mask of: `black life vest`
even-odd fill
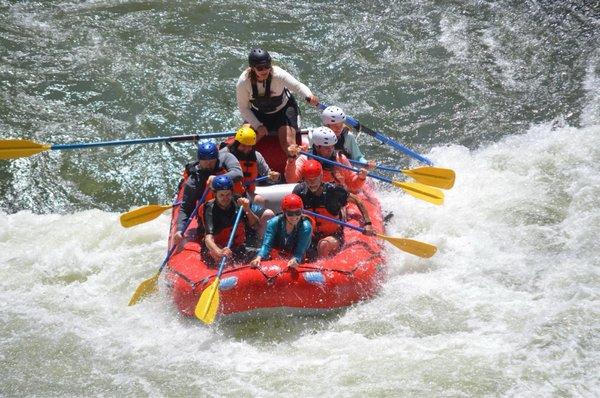
[[[218,246],[223,247],[227,245],[235,220],[236,215],[239,208],[235,202],[239,197],[235,195],[230,205],[227,209],[223,209],[218,206],[215,199],[202,204],[198,211],[198,223],[202,228],[206,235],[206,218],[210,215],[214,229],[213,234],[214,241]],[[243,244],[246,240],[245,228],[243,224],[245,223],[245,217],[243,214],[235,233],[232,247],[237,247]]]
[[[347,190],[340,186],[324,182],[321,195],[315,195],[308,187],[305,183],[300,183],[293,191],[302,198],[305,209],[333,218],[342,219],[341,209],[347,204],[347,199],[349,194]],[[341,232],[342,226],[327,220],[315,218],[315,233],[323,235],[332,235]]]
[[[266,81],[265,94],[261,96],[258,93],[257,81],[251,80],[252,94],[250,101],[253,109],[263,113],[272,113],[287,100],[290,96],[289,90],[285,87],[281,95],[272,97],[270,89],[272,79],[272,75],[270,73]]]

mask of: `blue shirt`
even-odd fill
[[[268,221],[261,248],[257,254],[262,258],[268,258],[272,248],[283,250],[289,252],[293,252],[293,257],[300,263],[304,257],[305,253],[309,246],[311,241],[312,227],[311,223],[307,218],[303,217],[294,228],[289,235],[286,231],[284,214],[279,214]]]

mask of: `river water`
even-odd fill
[[[600,2],[464,1],[361,2],[154,1],[0,1],[0,138],[29,138],[44,143],[66,143],[226,131],[239,125],[234,89],[250,48],[259,45],[268,49],[278,63],[308,85],[323,102],[339,105],[364,124],[379,130],[457,173],[457,183],[438,208],[383,185],[377,186],[385,211],[395,213],[386,232],[435,244],[440,251],[426,261],[387,247],[389,274],[376,298],[325,318],[271,318],[219,323],[211,329],[179,316],[164,291],[131,308],[125,305],[138,284],[155,273],[166,251],[168,215],[126,231],[117,223],[120,212],[148,203],[168,203],[174,192],[184,163],[194,157],[193,143],[143,145],[72,151],[52,151],[0,164],[0,396],[565,396],[597,396],[599,392],[600,324]],[[418,164],[363,135],[358,139],[368,158],[404,168]],[[301,103],[304,126],[320,123],[317,112]]]

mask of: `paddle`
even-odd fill
[[[437,250],[436,246],[422,242],[410,239],[388,236],[378,233],[375,235],[389,242],[396,247],[401,250],[423,258],[428,258],[434,255]],[[337,219],[307,210],[303,210],[303,213],[316,217],[324,219],[355,230],[363,233],[365,232],[365,228],[355,226]]]
[[[409,194],[415,197],[433,204],[440,205],[443,203],[444,196],[443,192],[436,188],[418,183],[403,182],[397,181],[369,172],[367,176],[389,183],[402,189]],[[356,172],[360,171],[355,168],[307,152],[301,151],[302,154],[330,164]]]
[[[397,169],[380,165],[377,165],[376,168],[382,170],[391,172],[402,173],[410,177],[423,184],[444,189],[450,189],[453,187],[455,180],[455,174],[453,170],[449,169],[434,167],[422,167],[414,169],[406,170]],[[366,166],[365,163],[349,159],[352,164],[363,166]]]
[[[163,269],[174,252],[178,245],[174,244],[168,252],[157,273],[152,277],[144,281],[139,285],[129,301],[128,306],[136,305],[142,298],[155,292],[158,286],[158,279]],[[192,221],[195,217],[199,208],[204,201],[210,188],[206,188],[203,194],[185,225],[182,234],[184,235]]]
[[[363,131],[369,135],[382,142],[389,145],[398,150],[418,160],[431,166],[433,165],[433,162],[414,151],[397,142],[386,136],[382,133],[371,129],[359,123],[360,122],[348,115],[346,115],[346,122],[352,126],[356,131]],[[320,102],[317,106],[320,110],[323,110],[329,106]]]
[[[15,158],[28,157],[47,150],[63,150],[110,146],[142,144],[161,142],[172,142],[187,141],[234,136],[234,131],[204,134],[196,134],[175,136],[125,140],[95,142],[89,143],[57,144],[41,144],[31,140],[25,139],[16,139],[0,140],[0,159],[11,159]]]
[[[120,222],[123,227],[127,228],[148,222],[160,216],[163,212],[181,204],[181,202],[177,202],[172,205],[162,205],[152,204],[141,207],[122,214],[120,217]],[[269,176],[263,176],[251,181],[246,182],[244,185],[249,185],[267,180]]]
[[[195,308],[195,313],[196,317],[206,324],[210,324],[214,322],[219,304],[219,289],[220,277],[223,271],[227,258],[228,257],[223,256],[217,273],[213,282],[203,291]],[[228,241],[227,248],[231,248],[238,225],[244,208],[240,206],[236,216],[232,231]]]
[[[159,205],[153,204],[144,206],[130,211],[122,214],[120,217],[120,222],[123,227],[127,228],[147,222],[151,221],[161,215],[164,211],[172,208],[181,204],[181,202],[177,202],[172,205]]]

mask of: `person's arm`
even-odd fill
[[[239,198],[238,197],[237,202],[238,205],[243,207],[243,210],[245,214],[246,221],[248,226],[254,229],[258,227],[259,220],[255,213],[251,210],[250,203],[249,199],[245,198]]]
[[[232,178],[233,183],[239,181],[243,178],[243,173],[239,162],[237,158],[232,154],[228,152],[219,152],[219,157],[218,162],[228,171],[222,175]]]
[[[220,253],[221,249],[214,241],[214,236],[211,234],[206,234],[204,239],[206,245],[208,249],[211,253],[216,253],[216,254]]]
[[[258,170],[258,175],[259,177],[263,176],[267,176],[271,170],[263,155],[261,153],[257,152],[256,153],[257,164]]]
[[[264,234],[263,239],[262,245],[259,251],[257,256],[261,258],[268,258],[270,254],[276,234],[277,228],[278,216],[270,219],[267,223],[266,229]]]
[[[344,183],[349,191],[353,192],[357,192],[361,189],[365,182],[366,178],[366,171],[357,173],[343,168],[335,168],[344,178]],[[344,155],[340,154],[337,159],[339,163],[352,167],[350,163]]]
[[[193,176],[189,176],[185,183],[181,206],[178,214],[177,225],[177,232],[183,233],[184,227],[192,213],[200,196],[200,189],[196,185],[196,181]]]
[[[280,178],[280,173],[270,169],[270,167],[267,162],[263,155],[258,152],[256,152],[258,171],[259,177],[265,176],[269,176],[269,182],[273,183],[277,183]]]
[[[357,206],[363,217],[366,224],[370,224],[371,222],[370,217],[367,210],[362,201],[358,196],[352,193],[349,193],[348,197],[348,201],[353,203]]]
[[[219,256],[221,253],[221,248],[215,243],[214,238],[214,225],[213,214],[214,200],[207,203],[204,207],[203,216],[200,220],[202,220],[205,233],[204,241],[206,246],[213,257]]]
[[[251,95],[248,89],[250,82],[246,71],[244,71],[238,80],[236,87],[236,96],[238,108],[243,120],[251,125],[255,130],[259,128],[262,124],[256,117],[252,111],[250,105],[250,99]]]
[[[286,164],[285,171],[285,176],[287,183],[293,183],[297,182],[301,180],[301,173],[303,165],[307,159],[306,155],[301,155],[296,158],[288,157]]]
[[[309,220],[304,219],[299,227],[298,240],[294,252],[294,257],[298,263],[301,263],[309,246],[311,242],[312,230],[312,226]]]
[[[302,83],[286,71],[279,67],[273,65],[273,77],[281,80],[284,86],[290,89],[303,98],[308,98],[313,97],[313,93],[306,85]]]
[[[348,200],[350,202],[355,203],[362,215],[364,220],[365,228],[365,234],[369,235],[373,235],[374,233],[371,220],[367,210],[362,201],[356,194],[349,193]]]

